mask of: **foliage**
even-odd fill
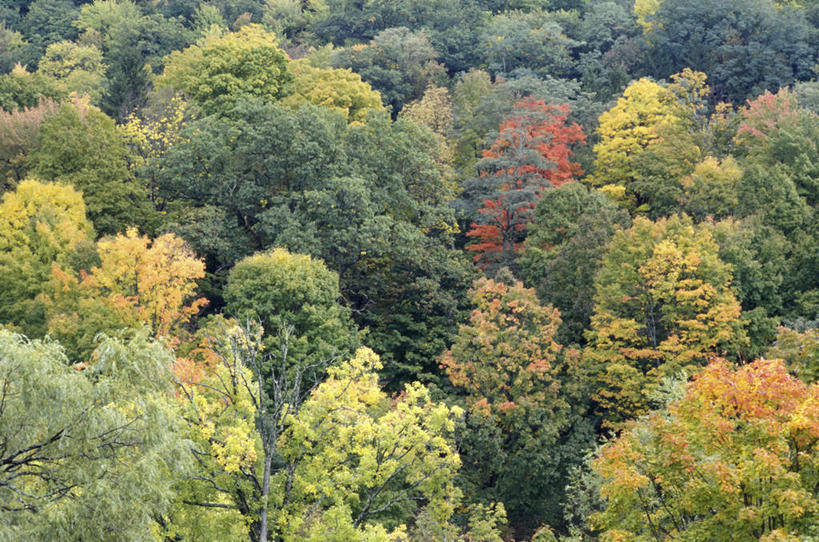
[[[729,540],[733,539],[786,540],[809,539],[817,533],[817,443],[819,439],[819,420],[815,406],[819,393],[816,385],[810,387],[789,375],[780,360],[761,360],[734,370],[724,361],[714,360],[689,384],[683,398],[637,422],[615,441],[603,447],[594,467],[603,477],[602,493],[607,508],[593,519],[603,532],[602,540]]]
[[[477,252],[475,259],[485,269],[513,265],[515,254],[521,247],[527,226],[531,223],[531,212],[543,192],[552,187],[559,186],[583,172],[579,166],[571,161],[572,145],[585,142],[585,137],[579,124],[566,125],[569,110],[567,106],[560,106],[532,100],[517,103],[512,113],[501,123],[497,138],[477,166],[480,175],[467,186],[471,197],[483,202],[476,221],[466,236],[477,239],[468,249]]]
[[[81,45],[67,41],[49,45],[38,65],[38,73],[55,81],[55,87],[60,92],[67,94],[76,93],[81,96],[87,95],[94,104],[98,104],[101,97],[105,71],[102,52],[96,47],[92,45]]]
[[[646,37],[651,44],[650,54],[652,75],[661,79],[686,67],[709,74],[715,101],[728,101],[737,104],[765,90],[775,91],[796,81],[809,79],[817,59],[813,31],[802,12],[793,8],[775,6],[772,1],[740,0],[729,3],[716,3],[700,0],[663,0],[654,14],[646,19],[651,29]]]
[[[561,321],[557,310],[539,303],[533,291],[512,280],[507,271],[500,271],[497,280],[479,279],[470,294],[474,308],[469,323],[461,326],[454,345],[442,355],[441,366],[445,368],[453,386],[463,394],[470,410],[464,428],[464,466],[462,476],[470,500],[481,501],[491,499],[503,502],[513,525],[523,532],[534,529],[541,522],[558,520],[555,504],[560,501],[567,471],[583,449],[591,444],[593,434],[580,418],[584,413],[585,381],[581,371],[579,351],[564,348],[553,340]]]
[[[619,428],[628,419],[647,413],[651,405],[650,395],[663,379],[681,372],[692,373],[712,356],[734,354],[741,350],[747,339],[740,318],[740,306],[731,289],[731,267],[720,260],[717,245],[707,228],[693,226],[690,219],[675,217],[654,222],[638,217],[628,231],[615,233],[595,280],[595,307],[587,337],[590,346],[583,352],[587,368],[596,375],[597,389],[593,396],[608,425]]]
[[[76,246],[86,238],[93,235],[91,224],[86,218],[85,206],[81,194],[69,186],[53,183],[44,183],[31,179],[20,182],[15,191],[5,193],[0,204],[0,281],[3,285],[4,294],[0,303],[0,323],[13,325],[36,337],[44,333],[45,315],[37,296],[47,290],[52,263],[65,264]]]
[[[8,73],[0,76],[0,109],[11,112],[22,109],[35,107],[43,100],[54,99],[61,100],[67,96],[58,89],[55,83],[37,72],[33,73],[28,72],[23,66],[18,64]]]
[[[84,360],[94,348],[96,335],[104,331],[112,331],[125,327],[138,328],[146,325],[155,336],[168,338],[172,344],[182,339],[191,320],[208,303],[204,298],[196,298],[196,280],[204,277],[204,264],[191,252],[182,239],[168,233],[151,240],[146,236],[140,236],[135,228],[129,228],[125,234],[99,239],[93,256],[99,263],[77,271],[55,264],[52,273],[52,283],[45,301],[47,309],[49,334],[62,340],[71,359]]]
[[[202,518],[236,539],[249,531],[254,538],[264,539],[266,529],[276,540],[319,540],[333,533],[333,540],[396,540],[405,528],[399,525],[419,512],[424,503],[437,524],[446,523],[458,502],[459,494],[451,481],[460,464],[451,439],[459,409],[430,401],[429,392],[418,383],[407,387],[405,393],[393,400],[379,389],[377,373],[380,363],[374,352],[361,348],[351,360],[329,369],[330,376],[321,384],[310,378],[323,363],[314,359],[288,359],[290,330],[283,326],[279,351],[259,350],[260,330],[243,330],[226,323],[205,347],[216,357],[210,373],[202,381],[181,382],[199,465],[199,473],[181,485],[182,499],[172,521],[178,532],[201,532],[195,518]],[[218,514],[207,519],[209,509],[218,508]],[[263,378],[270,386],[261,386]]]
[[[47,119],[40,127],[37,149],[30,155],[31,172],[40,178],[53,180],[73,185],[78,190],[82,191],[87,207],[89,217],[100,234],[111,234],[120,233],[130,226],[138,226],[149,232],[154,224],[154,212],[146,196],[145,188],[136,181],[128,168],[130,157],[124,138],[111,119],[101,112],[82,103],[63,105],[59,112]]]
[[[819,382],[819,330],[814,327],[806,329],[801,332],[797,329],[790,329],[786,327],[780,327],[775,341],[766,353],[766,357],[773,359],[782,359],[791,373],[809,385]]]
[[[364,81],[381,94],[384,104],[396,113],[404,103],[421,97],[428,85],[442,82],[443,67],[435,61],[438,55],[423,32],[412,32],[404,27],[386,29],[376,35],[368,45],[359,45],[337,51],[332,58],[332,66],[340,68],[351,68],[354,72],[359,73]]]
[[[536,10],[531,12],[515,11],[495,15],[488,23],[481,38],[486,49],[486,60],[492,73],[508,73],[523,67],[533,70],[536,74],[561,77],[568,74],[572,48],[579,44],[565,35],[559,24],[547,12]]]
[[[652,145],[660,142],[662,129],[671,128],[683,122],[683,117],[677,107],[674,95],[671,91],[656,83],[647,79],[641,79],[630,84],[618,100],[616,105],[600,116],[598,131],[600,141],[594,146],[595,158],[595,169],[589,181],[613,197],[629,202],[632,207],[639,208],[644,202],[638,200],[634,193],[633,185],[637,168],[635,162],[642,152]]]
[[[279,441],[283,458],[297,463],[293,479],[292,503],[285,503],[285,514],[279,520],[285,539],[312,539],[340,529],[356,533],[355,539],[362,539],[359,529],[365,533],[377,529],[401,529],[400,524],[412,517],[420,503],[427,503],[427,509],[438,522],[445,522],[452,515],[460,494],[452,480],[461,463],[452,441],[452,435],[460,409],[431,401],[427,388],[417,383],[411,384],[393,402],[379,389],[377,371],[380,367],[378,357],[369,349],[360,349],[349,362],[330,370],[330,375],[311,395],[296,414],[290,414],[287,428]]]
[[[438,373],[433,360],[446,347],[463,312],[463,295],[474,273],[460,255],[449,247],[454,215],[447,205],[454,192],[435,163],[435,140],[428,131],[402,119],[391,123],[385,114],[370,116],[364,125],[348,125],[340,114],[307,104],[295,111],[276,105],[245,103],[234,111],[232,119],[211,117],[192,123],[183,133],[184,142],[171,148],[163,160],[160,181],[169,208],[182,211],[170,216],[171,228],[190,241],[209,261],[209,270],[223,269],[253,252],[278,247],[320,258],[339,275],[341,293],[360,327],[368,327],[370,345],[384,357],[388,375],[399,383],[423,374],[424,380]]]
[[[291,63],[288,68],[293,78],[286,91],[287,97],[282,100],[282,104],[296,108],[303,103],[311,103],[343,113],[349,122],[362,122],[366,119],[368,112],[382,109],[381,96],[368,85],[361,80],[361,76],[349,70],[315,68],[302,59]]]
[[[257,319],[268,332],[266,347],[279,350],[277,330],[281,325],[293,327],[293,334],[288,343],[289,357],[293,360],[304,363],[308,360],[331,360],[344,357],[353,352],[358,342],[357,333],[351,320],[349,309],[338,304],[339,292],[338,274],[328,269],[322,261],[303,254],[292,254],[281,247],[268,252],[255,254],[239,261],[231,271],[224,292],[227,312],[242,320]]]
[[[150,540],[155,518],[165,513],[173,496],[172,481],[189,467],[186,442],[170,397],[172,356],[159,344],[147,340],[145,332],[126,342],[106,338],[100,345],[89,368],[71,367],[58,343],[31,341],[0,329],[0,377],[4,391],[0,419],[3,438],[0,491],[0,536],[10,539],[117,540],[124,536],[131,540]]]
[[[77,36],[77,31],[72,22],[78,17],[79,11],[72,0],[34,0],[28,7],[27,11],[21,23],[24,38],[36,48],[38,58],[50,44],[73,39]]]
[[[18,183],[24,179],[29,169],[28,156],[37,148],[39,131],[43,122],[59,110],[59,105],[51,100],[43,100],[38,106],[10,112],[0,112],[0,193],[14,189]]]
[[[566,344],[583,344],[583,330],[588,329],[594,303],[594,280],[606,251],[606,246],[615,232],[630,225],[631,221],[626,212],[620,209],[608,198],[597,190],[590,190],[576,182],[569,182],[545,193],[536,205],[524,248],[519,261],[524,282],[535,288],[541,301],[554,306],[561,312],[562,324],[558,332],[559,342]]]
[[[199,104],[205,113],[226,113],[236,104],[244,99],[255,97],[270,101],[274,101],[284,96],[288,83],[292,77],[287,68],[288,58],[279,47],[276,37],[259,26],[251,24],[244,26],[236,32],[223,35],[209,35],[198,45],[194,45],[181,52],[174,52],[165,59],[165,71],[155,84],[160,87],[171,87],[184,93]]]

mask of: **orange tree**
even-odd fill
[[[477,280],[470,296],[475,307],[468,324],[461,326],[454,344],[442,357],[441,364],[467,407],[467,413],[461,432],[462,461],[461,484],[470,501],[502,501],[508,512],[511,525],[522,535],[528,534],[541,523],[558,521],[568,467],[579,462],[585,449],[593,445],[595,432],[584,415],[587,392],[579,364],[579,351],[561,346],[553,339],[561,322],[559,312],[550,306],[541,306],[533,290],[514,280],[507,270],[501,269],[495,280],[484,278]]]
[[[601,541],[707,540],[714,541],[743,540],[785,541],[814,540],[819,531],[819,384],[809,386],[790,375],[780,360],[759,360],[735,370],[725,360],[714,359],[688,386],[681,399],[635,423],[616,440],[603,447],[593,467],[603,478],[602,492],[606,509],[592,518],[602,533]]]

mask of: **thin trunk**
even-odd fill
[[[265,458],[261,499],[262,503],[262,507],[260,519],[259,542],[266,542],[268,538],[268,524],[267,520],[268,508],[268,499],[270,483],[270,475],[272,460],[272,454],[268,448],[265,453]]]

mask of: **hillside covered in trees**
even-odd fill
[[[4,0],[0,13],[0,541],[625,542],[819,542],[819,2],[803,0]]]

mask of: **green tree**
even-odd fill
[[[536,74],[562,77],[568,74],[571,61],[571,50],[579,44],[565,35],[559,24],[545,11],[535,10],[530,12],[513,11],[496,15],[488,22],[481,37],[489,66],[490,72],[503,74],[512,72],[519,67],[533,70]]]
[[[81,96],[85,95],[89,97],[92,103],[98,104],[101,97],[105,71],[102,52],[96,47],[92,45],[81,45],[66,41],[49,45],[43,57],[38,65],[38,73],[55,81],[55,86],[58,90],[67,94],[74,92]]]
[[[588,329],[594,305],[594,281],[609,242],[616,231],[629,226],[631,221],[627,213],[598,191],[588,189],[579,183],[571,182],[544,193],[533,212],[533,219],[520,260],[521,272],[524,282],[535,288],[541,301],[560,310],[562,321],[557,338],[563,344],[584,344],[583,331]]]
[[[593,396],[608,425],[618,427],[628,419],[647,413],[651,405],[650,396],[662,380],[684,371],[691,374],[713,356],[739,353],[746,346],[747,338],[740,316],[740,306],[731,289],[731,267],[720,260],[716,243],[707,227],[695,227],[689,218],[673,217],[654,222],[638,217],[629,230],[614,234],[595,280],[595,307],[587,337],[589,345],[584,352],[584,362],[597,380],[597,390]]]
[[[36,51],[35,58],[41,57],[48,45],[67,40],[72,40],[77,37],[77,31],[72,22],[78,17],[79,11],[72,0],[36,0],[29,5],[20,27],[26,40],[34,46]]]
[[[160,345],[148,340],[144,332],[127,342],[106,338],[97,350],[91,367],[71,367],[58,343],[32,341],[0,329],[0,383],[4,392],[0,420],[3,442],[0,457],[0,536],[20,540],[128,540],[152,540],[155,519],[164,515],[174,495],[171,484],[190,466],[186,440],[171,398],[171,354]]]
[[[248,101],[236,108],[230,117],[210,117],[191,123],[183,133],[183,141],[169,150],[161,164],[160,195],[167,203],[169,228],[191,242],[196,251],[206,257],[209,271],[223,270],[253,252],[278,247],[320,258],[338,275],[342,297],[360,328],[369,328],[369,345],[384,358],[385,374],[400,389],[401,382],[438,377],[435,359],[451,340],[455,325],[465,314],[464,299],[474,271],[460,252],[452,249],[454,214],[449,205],[454,189],[436,162],[436,138],[427,130],[403,119],[392,123],[385,113],[369,115],[365,124],[348,124],[340,113],[307,104],[294,111],[281,106]]]
[[[292,360],[330,360],[351,354],[358,344],[358,337],[348,309],[339,304],[339,288],[338,275],[328,269],[322,261],[303,254],[292,254],[285,249],[279,248],[271,251],[250,256],[237,263],[231,271],[224,292],[227,312],[241,320],[258,319],[266,332],[268,348],[277,349],[278,330],[282,326],[292,326],[293,333],[288,342],[289,356]]]
[[[241,100],[256,97],[268,101],[274,101],[284,96],[289,82],[292,77],[287,67],[288,57],[279,47],[277,38],[257,25],[250,24],[242,27],[239,31],[222,35],[209,35],[199,44],[171,54],[165,59],[165,71],[156,81],[156,86],[173,88],[184,93],[199,104],[205,113],[226,113]]]
[[[384,104],[390,108],[395,115],[407,102],[421,98],[425,90],[429,85],[443,82],[444,72],[443,67],[435,60],[438,55],[423,32],[413,32],[405,27],[385,29],[375,35],[369,44],[342,49],[333,54],[332,63],[335,68],[350,68],[381,94]]]
[[[41,124],[38,140],[39,146],[30,156],[31,172],[38,177],[70,184],[83,193],[89,216],[100,234],[113,234],[121,232],[130,226],[137,226],[146,231],[153,230],[155,216],[144,187],[137,182],[129,168],[130,155],[123,135],[111,119],[97,109],[79,103],[75,105],[63,105],[59,112]]]
[[[809,79],[817,59],[814,39],[811,28],[802,11],[789,7],[776,6],[773,1],[740,0],[729,3],[683,0],[663,0],[653,15],[647,18],[650,28],[646,36],[651,46],[649,53],[651,75],[662,79],[687,67],[708,74],[714,91],[713,96],[714,101],[728,101],[737,104],[765,90],[775,91],[796,81]]]
[[[0,108],[10,113],[20,109],[36,107],[41,101],[50,99],[61,100],[68,96],[63,91],[59,90],[55,82],[38,73],[30,73],[23,66],[17,65],[8,73],[0,76]]]

